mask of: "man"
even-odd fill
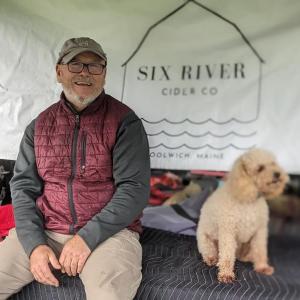
[[[133,298],[141,280],[141,246],[138,240],[141,229],[139,217],[148,200],[150,172],[149,155],[147,138],[141,121],[130,108],[105,93],[103,88],[105,82],[107,58],[100,45],[91,38],[71,38],[65,42],[60,52],[56,67],[57,79],[63,89],[60,100],[41,113],[27,128],[21,142],[20,149],[11,183],[12,196],[15,213],[16,229],[0,245],[0,299],[5,299],[35,279],[44,284],[59,286],[59,282],[53,274],[53,269],[59,269],[71,276],[79,275],[85,287],[87,299],[124,300]]]

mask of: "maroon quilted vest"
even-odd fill
[[[34,138],[36,161],[38,172],[44,182],[43,194],[37,200],[37,204],[44,217],[45,228],[57,232],[66,234],[75,233],[82,227],[110,201],[115,191],[112,170],[112,151],[116,141],[117,130],[123,118],[130,110],[127,106],[103,92],[100,96],[83,111],[80,115],[73,112],[66,102],[63,95],[60,101],[52,105],[38,116],[35,123],[35,134]],[[128,228],[140,232],[141,228],[140,222],[138,218]]]

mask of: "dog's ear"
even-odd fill
[[[254,182],[251,177],[251,170],[247,166],[247,160],[242,155],[234,164],[232,169],[228,177],[228,184],[230,188],[230,192],[234,197],[236,199],[242,202],[251,202],[256,200],[258,195],[258,190]]]

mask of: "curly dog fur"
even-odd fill
[[[236,259],[253,263],[255,271],[270,275],[274,272],[273,267],[268,264],[267,247],[269,212],[265,198],[271,198],[277,196],[282,193],[288,180],[288,176],[282,168],[277,163],[273,154],[263,149],[252,149],[239,157],[235,162],[223,186],[216,190],[206,201],[201,210],[200,218],[197,230],[197,236],[198,248],[202,256],[205,263],[210,266],[218,265],[218,279],[220,282],[229,283],[235,279],[234,268],[234,264]]]

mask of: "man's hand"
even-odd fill
[[[49,266],[49,262],[54,269],[60,269],[61,267],[53,251],[49,246],[45,245],[38,245],[32,252],[30,256],[30,270],[37,281],[44,284],[52,285],[58,287],[59,283],[57,279],[53,274]]]
[[[83,239],[78,235],[74,235],[64,246],[59,259],[59,263],[60,263],[62,268],[62,272],[66,272],[69,276],[75,276],[78,274],[76,273],[81,273],[86,261],[89,256],[91,252],[91,251]]]

